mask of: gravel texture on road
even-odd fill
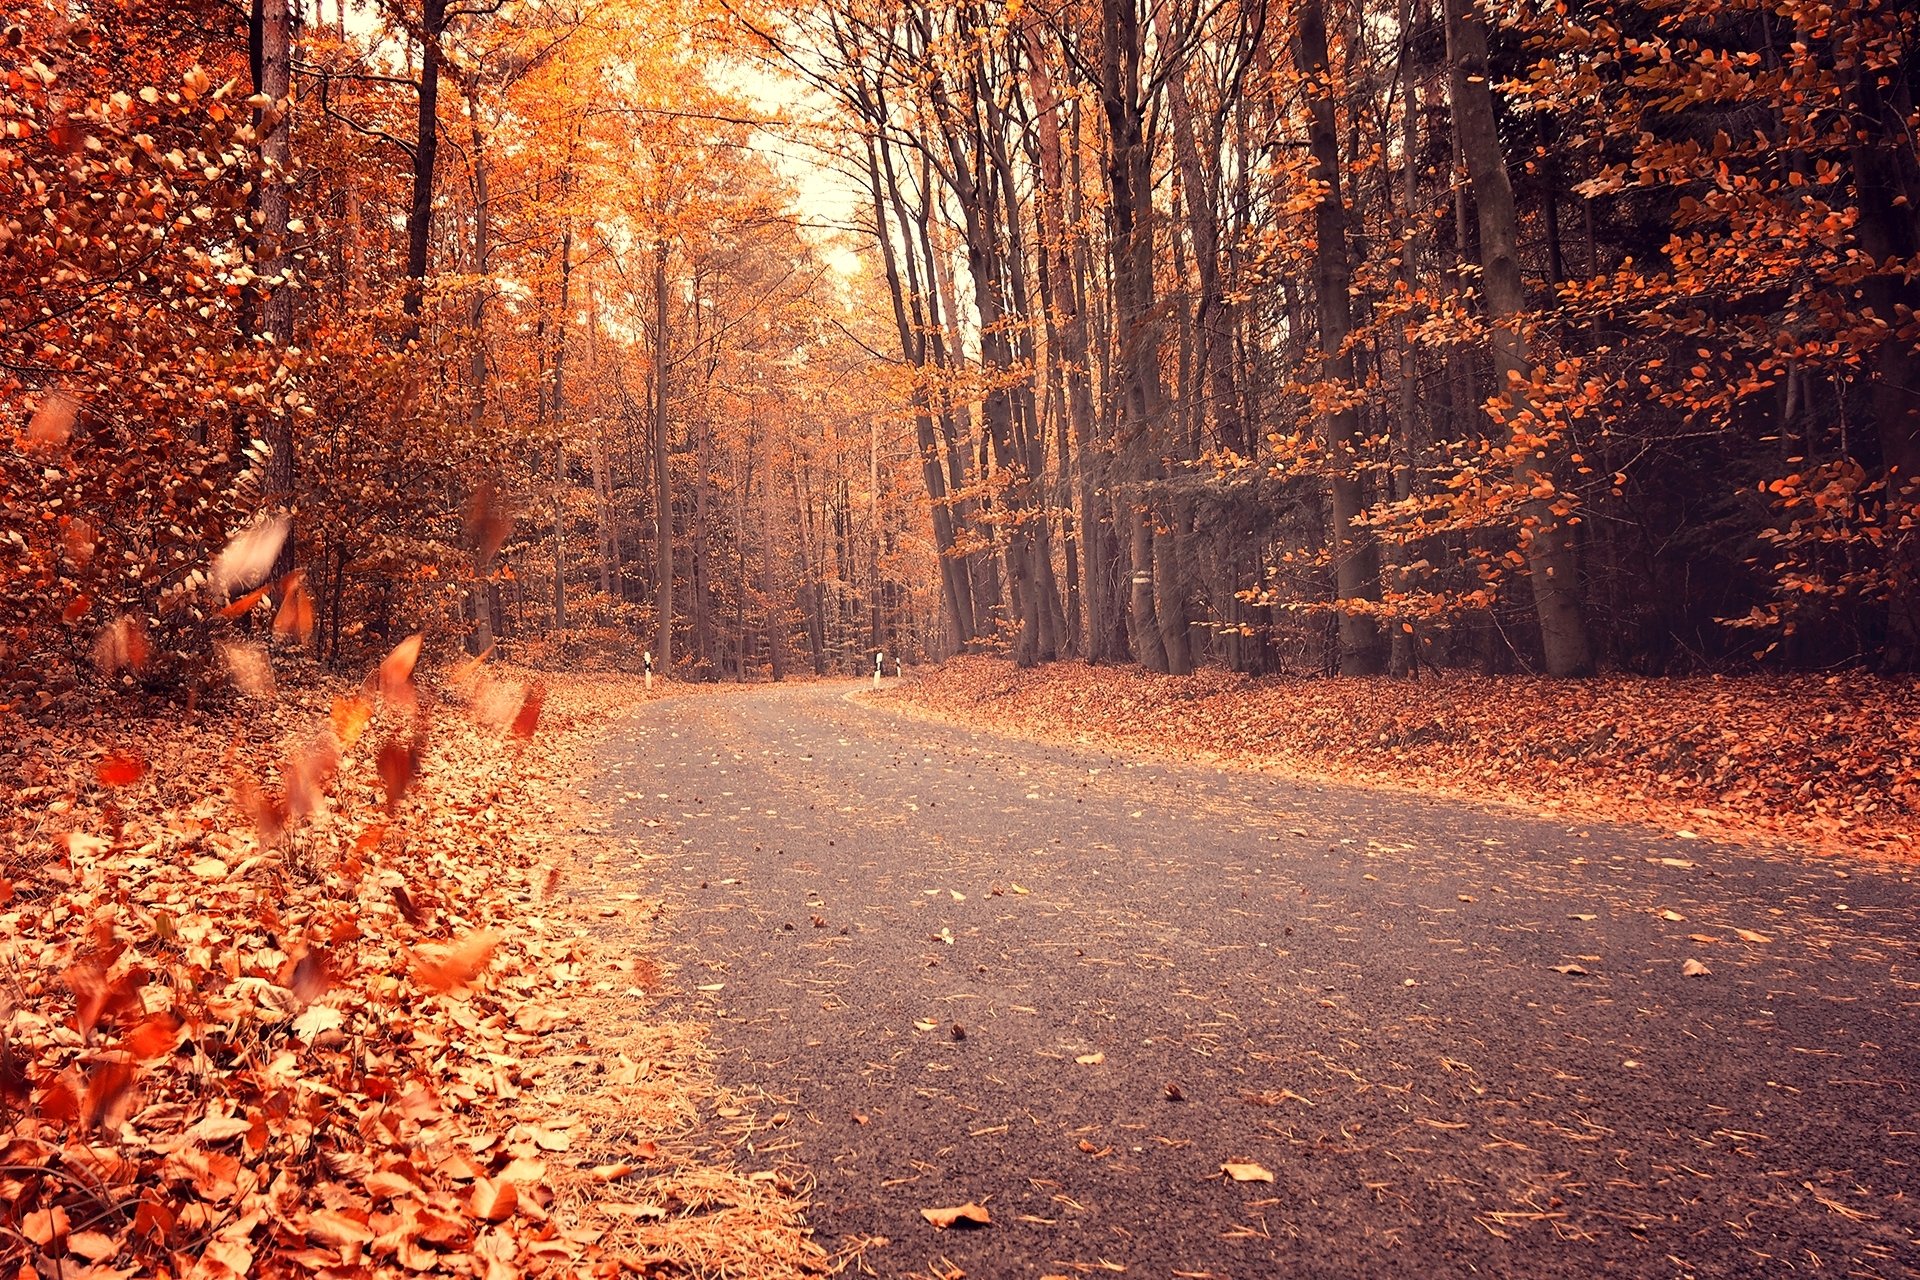
[[[592,796],[632,856],[631,889],[667,896],[680,990],[713,1025],[721,1075],[757,1099],[736,1129],[743,1162],[813,1180],[811,1224],[849,1270],[889,1276],[1672,1276],[1920,1274],[1920,896],[1912,864],[1821,859],[1371,790],[1038,745],[917,721],[860,701],[857,685],[824,682],[659,701],[624,721],[605,745]],[[989,1210],[991,1226],[937,1230],[920,1212],[974,1202]]]

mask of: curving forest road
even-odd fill
[[[1734,848],[1394,792],[1311,785],[1244,771],[1140,763],[1094,750],[1034,745],[910,719],[845,682],[663,698],[623,721],[606,744],[593,799],[634,858],[625,888],[668,896],[680,988],[713,1025],[723,1075],[755,1098],[735,1124],[743,1161],[813,1179],[811,1221],[850,1271],[892,1276],[1372,1277],[1377,1276],[1913,1276],[1920,1272],[1920,905],[1914,867]],[[919,1210],[983,1202],[992,1225],[936,1231]]]

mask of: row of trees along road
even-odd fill
[[[53,698],[150,649],[149,679],[192,678],[228,622],[205,586],[210,555],[263,512],[292,516],[277,592],[311,595],[318,655],[337,660],[415,628],[562,658],[650,647],[663,668],[712,677],[847,669],[870,647],[924,654],[1003,645],[1024,663],[1075,657],[1178,673],[1210,660],[1241,670],[1681,670],[1739,663],[1920,665],[1920,172],[1912,68],[1920,17],[1903,4],[1707,1],[1475,4],[1468,0],[839,0],[803,5],[677,0],[11,0],[0,50],[0,486],[0,668],[16,691]]]

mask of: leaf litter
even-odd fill
[[[1000,658],[963,655],[876,696],[941,719],[981,725],[1018,737],[1071,743],[1090,735],[1152,756],[1224,760],[1335,781],[1416,787],[1663,827],[1677,839],[1779,837],[1827,850],[1911,857],[1920,852],[1920,685],[1867,675],[1664,678],[1611,676],[1585,681],[1447,674],[1421,679],[1246,677],[1214,668],[1176,679],[1125,668],[1060,662],[1025,671]],[[1672,857],[1661,864],[1687,870],[1694,862]]]
[[[691,1140],[717,1090],[701,1025],[645,1016],[629,973],[652,962],[631,956],[650,922],[588,923],[555,892],[576,867],[567,791],[595,728],[639,697],[617,678],[529,678],[465,663],[446,680],[423,679],[420,640],[408,639],[357,689],[308,671],[232,714],[205,709],[140,718],[106,710],[52,727],[14,725],[0,757],[0,961],[11,981],[0,997],[0,1127],[1,1267],[17,1269],[29,1252],[68,1277],[178,1276],[214,1280],[251,1274],[483,1276],[652,1274],[803,1275],[819,1267],[790,1182],[736,1171],[727,1155]],[[266,572],[270,532],[236,556],[228,578],[237,587]]]

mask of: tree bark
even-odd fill
[[[1373,675],[1382,669],[1384,657],[1376,617],[1359,610],[1379,599],[1378,552],[1372,537],[1354,526],[1366,506],[1355,447],[1359,429],[1357,411],[1344,400],[1355,391],[1354,361],[1347,346],[1352,330],[1351,277],[1346,213],[1323,0],[1304,0],[1296,14],[1295,47],[1298,69],[1306,79],[1309,148],[1313,159],[1313,179],[1321,186],[1315,205],[1315,287],[1323,375],[1344,402],[1326,415],[1325,430],[1331,477],[1331,552],[1334,562],[1339,631],[1339,668],[1342,675]]]
[[[673,520],[667,415],[670,354],[667,287],[668,243],[663,235],[654,244],[653,276],[655,311],[653,331],[654,363],[654,391],[653,434],[655,482],[655,657],[656,669],[670,675],[673,658]]]
[[[417,343],[421,332],[421,316],[430,257],[434,180],[438,142],[437,116],[440,70],[442,58],[440,40],[445,28],[447,0],[424,0],[422,25],[423,43],[418,94],[411,197],[406,225],[407,240],[406,281],[402,310],[407,319],[402,334],[404,344]]]
[[[1575,546],[1556,485],[1554,456],[1561,444],[1530,429],[1526,389],[1533,375],[1526,332],[1528,305],[1518,260],[1517,219],[1511,184],[1497,130],[1485,27],[1472,0],[1446,0],[1447,36],[1451,66],[1454,127],[1470,175],[1481,241],[1482,284],[1492,322],[1494,363],[1498,390],[1515,422],[1509,445],[1515,486],[1533,496],[1520,503],[1520,538],[1527,562],[1548,674],[1559,678],[1591,675],[1596,667],[1583,612]]]

